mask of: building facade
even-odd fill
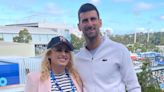
[[[71,40],[70,32],[67,26],[63,24],[56,24],[40,23],[26,23],[24,24],[13,24],[4,26],[0,26],[0,40],[4,42],[13,42],[13,38],[19,35],[20,30],[27,29],[30,34],[31,34],[32,40],[30,44],[33,44],[35,47],[35,51],[36,55],[38,55],[42,53],[46,48],[47,44],[50,40],[52,37],[59,36],[59,35],[63,36],[69,40]]]

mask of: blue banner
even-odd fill
[[[19,65],[16,63],[12,63],[8,62],[0,61],[0,86],[3,86],[15,84],[19,84],[20,83],[19,78]]]

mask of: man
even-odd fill
[[[78,54],[77,52],[75,63],[75,66],[83,82],[84,87],[84,92],[126,92],[126,90],[129,92],[141,92],[141,89],[135,72],[133,66],[132,62],[129,55],[129,52],[126,47],[119,43],[113,41],[106,37],[101,36],[100,33],[100,28],[102,25],[102,21],[100,18],[99,13],[96,7],[90,3],[86,3],[81,6],[78,12],[79,23],[78,24],[79,30],[82,31],[86,41],[86,43],[85,47],[80,50]]]

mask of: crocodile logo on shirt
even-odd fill
[[[102,59],[103,62],[109,61],[106,59]]]

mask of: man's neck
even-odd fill
[[[87,43],[86,47],[88,50],[92,50],[98,47],[101,43],[101,36],[98,36],[98,37],[92,40],[88,40]]]

